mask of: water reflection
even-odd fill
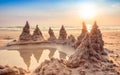
[[[71,48],[66,46],[60,45],[20,45],[18,46],[19,45],[15,46],[6,47],[0,50],[0,65],[4,65],[9,64],[13,66],[15,65],[16,66],[24,68],[30,70],[34,69],[38,66],[39,66],[41,62],[42,62],[46,59],[52,58],[53,57],[58,58],[62,58],[64,59],[68,57],[68,55],[72,54],[74,50]]]
[[[17,51],[19,52],[21,57],[26,65],[27,65],[27,68],[28,70],[31,64],[31,62],[32,58],[31,60],[32,54],[36,60],[37,63],[41,63],[39,61],[43,52],[43,51],[48,52],[45,50],[49,50],[49,52],[48,57],[50,58],[59,56],[57,57],[65,59],[67,55],[67,54],[61,51],[57,51],[57,48],[45,47],[46,46],[42,47],[37,48],[39,47],[32,47],[30,48],[26,46],[17,46],[19,47]],[[45,53],[43,54],[47,56],[47,53]],[[58,54],[55,54],[55,52],[58,52]],[[48,58],[43,58],[43,59],[47,59]],[[44,55],[44,57],[45,57],[45,56]]]

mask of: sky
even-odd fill
[[[0,0],[0,26],[5,25],[24,25],[27,19],[31,25],[37,25],[35,24],[42,25],[79,25],[84,21],[89,24],[93,24],[94,21],[97,21],[99,25],[120,25],[120,0]],[[86,19],[81,16],[81,12],[84,11],[80,8],[84,5],[85,5],[89,8],[90,5],[93,5],[95,7],[96,15],[94,17],[87,19]],[[89,15],[92,10],[88,10],[90,11],[86,11],[85,13]]]

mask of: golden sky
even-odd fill
[[[82,21],[84,21],[89,24],[91,24],[96,20],[99,24],[100,25],[120,25],[120,1],[118,0],[19,0],[0,0],[0,25],[23,25],[27,19],[29,21],[31,25],[37,25],[35,24],[44,25],[63,25],[61,24],[68,25],[80,25]],[[88,16],[87,17],[87,18],[84,17]],[[94,7],[91,7],[92,6]]]

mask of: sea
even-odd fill
[[[19,26],[15,25],[0,25],[0,30],[5,31],[3,30],[16,31],[21,31],[24,26],[25,25],[17,25]],[[102,30],[100,31],[120,31],[120,25],[97,25],[100,27],[98,28]],[[63,25],[38,25],[41,30],[44,31],[48,31],[49,27],[50,27],[55,31],[59,31],[61,26]],[[64,25],[65,29],[68,30],[81,30],[82,29],[82,25]],[[32,30],[34,30],[36,26],[35,25],[31,25],[30,28]]]

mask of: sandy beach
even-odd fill
[[[48,48],[46,48],[50,50],[50,54],[49,55],[49,51],[43,50],[45,49],[41,50],[38,49],[39,45],[37,46],[31,45],[26,47],[29,49],[26,51],[24,47],[21,47],[21,50],[19,52],[21,57],[23,58],[25,64],[27,65],[25,65],[22,63],[23,62],[19,63],[17,67],[20,67],[24,69],[28,69],[27,70],[32,72],[32,70],[33,70],[38,66],[40,65],[38,64],[44,61],[45,59],[43,58],[50,58],[54,56],[55,58],[59,58],[57,51],[53,49],[51,50]],[[120,66],[120,59],[119,61],[120,54],[119,56],[120,52],[120,39],[119,41],[120,35],[120,31],[102,31],[102,34],[103,38],[105,45],[104,43],[104,48],[108,50],[109,52],[113,52],[109,54],[108,52],[109,59],[114,61],[114,65],[115,64],[118,66]],[[14,40],[18,40],[19,36],[21,33],[21,31],[0,31],[0,45],[1,51],[3,47],[6,46],[6,45]],[[75,30],[73,31],[67,31],[68,36],[69,35],[71,34],[75,36],[76,39],[80,34],[81,32],[81,30]],[[66,53],[68,54],[66,55],[70,55],[74,53],[75,51],[68,48],[60,48],[63,50],[59,50]],[[46,41],[49,37],[49,35],[47,31],[43,31],[45,32],[42,32],[45,39]],[[12,63],[11,60],[11,58],[8,58],[8,63],[9,64],[4,64],[4,65],[8,65],[15,66],[12,64],[10,64],[9,63],[10,60],[10,63]],[[58,39],[59,32],[60,31],[55,31],[55,35]],[[65,55],[62,53],[63,54],[59,54],[64,58],[63,56],[67,56]],[[13,53],[16,55],[17,54],[18,56],[18,53],[17,52]],[[19,61],[19,62],[23,60],[18,59],[17,61]],[[51,47],[54,46],[56,45],[51,45]],[[28,50],[30,49],[29,48],[34,48],[32,49]],[[59,47],[58,45],[58,47],[56,46],[58,49]],[[17,58],[16,56],[15,60]],[[6,59],[7,61],[7,58],[5,58]],[[39,63],[35,63],[38,62],[39,62]],[[22,66],[19,65],[21,64]],[[120,69],[119,67],[118,70]],[[41,45],[40,47],[42,47]],[[35,48],[35,52],[34,50]],[[27,52],[27,56],[26,55]],[[33,56],[34,54],[34,58]],[[40,58],[41,56],[41,60]],[[14,48],[13,49],[14,51]],[[11,50],[12,52],[12,49]],[[21,51],[22,50],[24,51]],[[65,50],[67,51],[64,51]],[[69,51],[70,50],[72,51]],[[48,56],[50,57],[47,57]],[[15,61],[14,62],[15,64]],[[37,62],[34,62],[35,61]]]
[[[0,75],[120,75],[120,0],[0,0]]]

